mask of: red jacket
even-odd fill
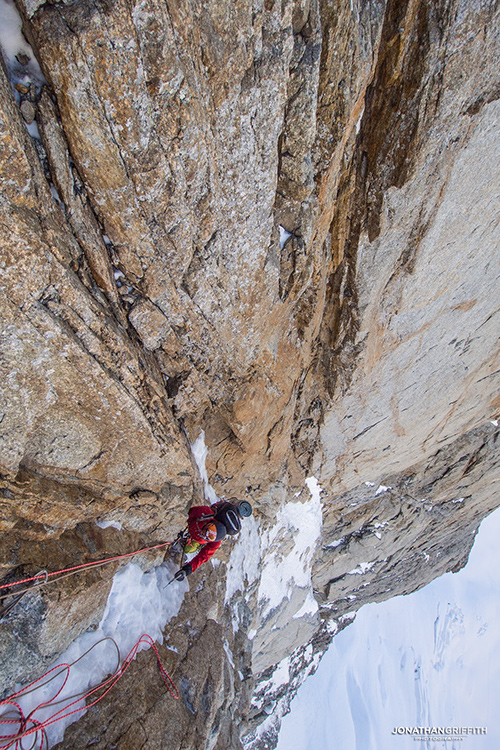
[[[221,541],[207,542],[201,535],[201,529],[207,522],[215,518],[215,514],[220,503],[216,503],[211,506],[195,506],[190,509],[188,513],[188,530],[190,535],[193,540],[203,545],[199,552],[190,562],[193,572],[202,564],[210,559],[221,544]]]

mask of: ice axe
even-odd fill
[[[186,576],[185,570],[179,569],[174,576],[163,588],[165,588],[175,581],[175,580],[180,581],[184,580]]]

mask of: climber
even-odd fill
[[[241,528],[241,518],[250,516],[252,512],[251,504],[246,500],[233,502],[220,501],[210,506],[193,506],[188,513],[188,525],[186,535],[181,535],[179,542],[185,554],[189,554],[199,550],[197,555],[189,562],[183,565],[173,577],[177,580],[183,580],[185,576],[190,574],[202,564],[210,559],[215,552],[220,546],[222,541],[227,535],[232,536],[237,534]]]

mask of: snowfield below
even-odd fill
[[[462,740],[421,741],[418,746],[427,750],[496,750],[500,745],[500,720],[498,714],[498,696],[500,688],[500,602],[498,596],[500,585],[500,559],[497,539],[500,533],[500,509],[483,520],[467,565],[458,574],[449,573],[409,596],[399,596],[382,603],[365,605],[358,613],[354,622],[335,637],[314,675],[304,681],[291,705],[291,712],[283,719],[277,750],[314,750],[336,746],[348,750],[415,749],[414,736],[391,735],[399,727],[479,727],[488,729],[486,735],[464,736]]]

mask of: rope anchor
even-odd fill
[[[48,572],[44,570],[38,573],[36,577],[37,578],[43,574],[45,575],[45,579],[43,583],[39,580],[34,581],[31,586],[24,590],[15,594],[10,594],[0,597],[0,601],[4,599],[11,595],[15,597],[12,601],[0,608],[0,621],[8,615],[17,605],[27,593],[38,585],[42,585],[48,581]]]

